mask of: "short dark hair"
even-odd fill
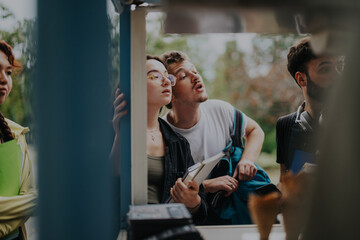
[[[168,66],[174,63],[179,63],[185,61],[185,60],[190,61],[190,59],[187,55],[186,53],[180,51],[172,50],[167,52],[166,52],[160,56],[160,58],[164,64],[165,67],[168,68]]]
[[[288,62],[287,65],[288,70],[291,75],[295,80],[296,83],[300,86],[296,80],[295,76],[296,72],[299,72],[308,73],[307,70],[306,64],[311,60],[317,58],[310,45],[310,39],[311,38],[307,37],[301,40],[298,44],[290,48],[287,57]]]
[[[146,56],[146,60],[152,60],[150,59],[156,60],[163,64],[164,66],[164,62],[157,56],[155,56],[147,54]]]

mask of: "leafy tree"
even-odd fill
[[[225,53],[219,57],[216,64],[217,77],[214,83],[213,96],[223,99],[228,101],[254,119],[260,124],[264,131],[266,136],[264,142],[263,151],[270,153],[276,149],[275,134],[275,126],[277,117],[293,112],[302,100],[302,96],[301,92],[288,73],[286,66],[286,57],[288,49],[300,37],[295,35],[256,35],[252,42],[254,50],[249,53],[245,53],[239,50],[235,40],[227,42]]]
[[[109,45],[110,53],[110,60],[111,64],[109,70],[111,74],[111,77],[110,86],[114,93],[119,84],[120,78],[120,28],[119,15],[115,15],[111,18],[109,15],[108,21],[110,38],[110,47]],[[113,100],[114,94],[111,94],[111,100]]]
[[[198,72],[204,77],[202,73],[203,73],[205,67],[203,64],[203,55],[199,53],[201,52],[200,45],[206,42],[207,38],[203,36],[193,35],[165,34],[164,33],[164,28],[162,24],[164,15],[157,15],[157,18],[147,19],[147,24],[150,25],[150,24],[155,25],[152,32],[147,30],[146,35],[146,53],[152,55],[158,56],[168,51],[175,50],[181,51],[186,53],[192,61],[196,67]],[[203,80],[207,83],[207,78]]]

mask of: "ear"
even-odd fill
[[[295,78],[297,82],[300,86],[302,88],[306,86],[306,75],[300,72],[296,72],[295,77]]]

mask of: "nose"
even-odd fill
[[[163,84],[161,85],[166,86],[167,86],[171,84],[171,80],[170,82],[169,78],[165,77],[163,77]]]
[[[6,84],[7,82],[7,78],[6,74],[4,70],[1,70],[0,73],[0,83],[2,84]]]
[[[199,79],[199,75],[194,73],[190,73],[191,75],[191,79],[192,83],[194,83],[198,81]]]

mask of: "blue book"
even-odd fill
[[[303,167],[305,163],[309,163],[314,164],[315,162],[315,154],[313,153],[303,151],[299,150],[296,150],[293,158],[290,170],[295,174],[299,173]]]

